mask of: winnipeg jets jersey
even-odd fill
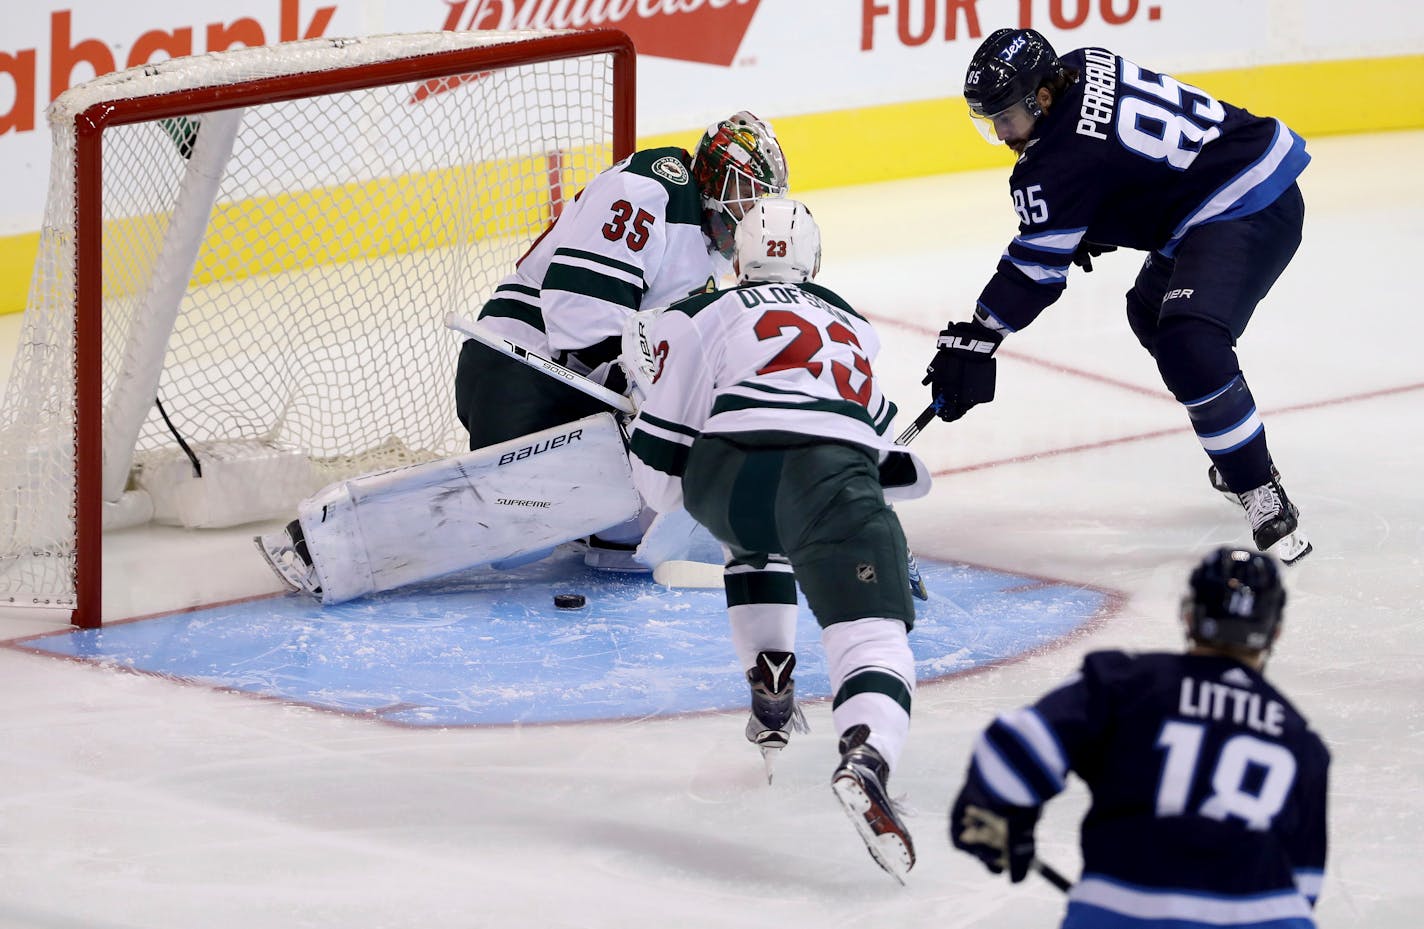
[[[1040,118],[1010,177],[1011,197],[1021,225],[979,298],[978,313],[989,325],[1008,333],[1025,327],[1062,294],[1073,253],[1081,241],[1173,254],[1182,237],[1201,224],[1247,216],[1270,204],[1294,183],[1309,161],[1303,140],[1278,119],[1258,117],[1166,74],[1152,72],[1102,48],[1084,48],[1062,55],[1061,63],[1080,72],[1080,77]]]
[[[483,326],[539,353],[552,354],[584,348],[621,336],[625,316],[641,307],[660,307],[707,288],[720,271],[701,229],[701,197],[690,173],[691,157],[680,147],[640,150],[594,177],[520,260],[514,272],[501,281],[479,315]]]
[[[1081,827],[1084,874],[1070,893],[1064,927],[1105,926],[1251,927],[1255,929],[1302,929],[1313,925],[1311,912],[1322,882],[1326,851],[1326,803],[1328,751],[1293,706],[1258,673],[1224,656],[1098,652],[1087,655],[1080,673],[1030,707],[1001,715],[976,742],[966,789],[996,806],[1036,807],[1063,789],[1068,771],[1074,771],[1088,784],[1093,801]]]
[[[636,485],[653,509],[663,513],[681,505],[681,479],[692,442],[702,433],[735,434],[751,442],[776,442],[778,437],[813,436],[887,450],[892,444],[885,434],[897,408],[884,397],[871,365],[881,346],[872,326],[837,295],[813,282],[798,284],[746,283],[734,289],[687,298],[662,312],[649,329],[648,340],[655,367],[653,381],[631,429],[630,448]]]

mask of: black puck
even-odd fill
[[[584,607],[587,602],[585,596],[580,594],[556,594],[553,598],[554,605],[558,608],[563,609],[576,609]]]

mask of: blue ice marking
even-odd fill
[[[747,688],[731,648],[721,590],[665,589],[646,576],[588,570],[576,553],[561,551],[546,561],[509,572],[482,571],[327,608],[294,594],[28,639],[20,647],[403,724],[427,727],[547,723],[630,718],[746,708]],[[1012,657],[1062,637],[1107,610],[1113,597],[1106,591],[919,558],[931,599],[916,603],[918,618],[910,638],[921,683]],[[809,699],[829,697],[829,683],[817,626],[803,599],[798,629],[797,695]],[[585,593],[589,605],[573,611],[554,608],[553,593]]]

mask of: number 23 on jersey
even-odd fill
[[[844,399],[866,407],[870,404],[873,385],[871,367],[854,332],[840,321],[832,320],[823,329],[790,309],[771,309],[762,314],[753,327],[758,339],[765,341],[777,338],[789,331],[795,336],[756,373],[763,375],[791,369],[803,369],[819,380],[828,369],[838,394]],[[835,359],[825,363],[814,358],[825,346],[827,340],[849,347],[853,358],[851,367]]]

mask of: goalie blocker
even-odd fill
[[[257,546],[274,571],[293,588],[315,595],[327,606],[481,565],[519,560],[632,519],[642,509],[615,416],[604,413],[451,458],[376,473],[332,484],[300,503],[295,528],[256,537]]]

